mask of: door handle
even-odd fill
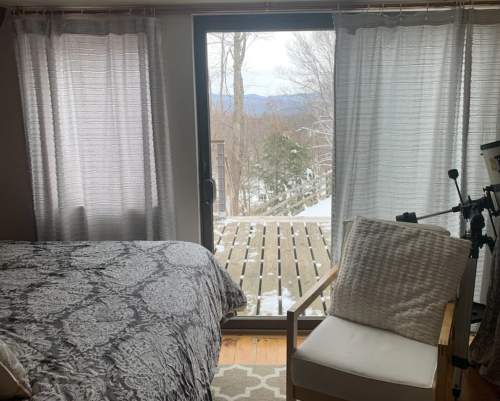
[[[213,205],[216,199],[216,192],[217,194],[216,187],[216,183],[214,179],[210,178],[209,179],[205,179],[203,182],[203,204],[206,205]]]

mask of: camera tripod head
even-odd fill
[[[452,212],[459,212],[462,218],[469,221],[469,229],[463,234],[462,238],[472,241],[471,257],[476,258],[478,257],[479,250],[484,244],[488,245],[492,252],[495,242],[491,237],[481,234],[486,225],[483,211],[487,210],[492,223],[492,226],[496,237],[497,236],[493,216],[497,216],[499,213],[495,208],[491,194],[491,187],[482,188],[485,194],[483,197],[473,200],[469,196],[464,202],[457,180],[459,174],[456,169],[448,170],[448,177],[454,181],[460,200],[460,204],[452,208]]]
[[[497,235],[495,225],[493,220],[493,216],[499,216],[500,212],[496,209],[491,195],[492,187],[487,187],[483,188],[484,196],[480,198],[473,200],[469,196],[464,200],[457,181],[459,174],[457,169],[448,170],[448,177],[454,181],[456,189],[460,199],[460,203],[448,210],[431,214],[425,216],[417,217],[415,212],[407,212],[396,217],[396,221],[416,223],[420,220],[448,213],[460,213],[461,217],[469,222],[469,229],[465,231],[462,238],[472,241],[471,256],[476,259],[480,249],[484,244],[488,245],[492,252],[495,241],[492,238],[482,234],[482,230],[486,227],[483,211],[487,210],[491,221],[496,239]]]

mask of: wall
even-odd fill
[[[173,163],[178,240],[200,243],[200,225],[197,166],[197,147],[194,84],[194,71],[192,41],[192,17],[188,15],[165,15],[167,30],[164,45],[166,87]],[[35,233],[30,181],[24,139],[24,130],[15,56],[13,49],[9,22],[6,20],[0,29],[0,239],[35,240]]]
[[[15,56],[12,42],[9,15],[0,28],[0,240],[6,239],[21,240],[35,240],[35,228],[32,203],[30,178],[27,162],[22,111]]]
[[[177,225],[177,238],[180,240],[200,243],[200,220],[198,178],[197,139],[194,73],[192,15],[162,15],[166,23],[166,35],[164,45],[164,61],[166,84],[167,103],[169,118],[169,126],[171,141],[174,178]]]

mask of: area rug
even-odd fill
[[[246,400],[265,401],[286,400],[286,367],[283,365],[220,365],[212,383],[212,391],[213,401],[225,401]]]

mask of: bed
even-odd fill
[[[208,250],[198,245],[176,241],[160,242],[56,242],[48,243],[0,242],[0,336],[9,346],[25,368],[33,390],[33,401],[73,400],[77,401],[118,400],[140,401],[167,400],[211,400],[210,384],[216,369],[221,345],[220,325],[246,305],[244,293]]]

